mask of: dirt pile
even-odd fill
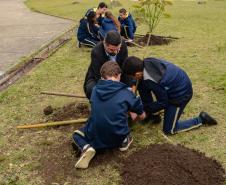
[[[43,111],[45,115],[46,115],[50,114],[47,119],[47,123],[49,121],[62,121],[75,119],[82,118],[86,118],[88,117],[90,112],[89,109],[89,105],[85,103],[71,103],[67,105],[66,105],[61,108],[54,109],[50,106],[47,106]]]
[[[215,160],[207,157],[202,153],[184,147],[180,145],[175,146],[168,144],[163,144],[161,145],[155,144],[148,147],[135,152],[127,158],[125,160],[121,169],[121,175],[123,180],[123,184],[126,185],[183,185],[222,185],[224,182],[224,170],[220,164]]]
[[[176,39],[177,39],[179,38],[172,37],[168,37],[153,35],[151,35],[149,43],[149,45],[163,45],[168,44]],[[135,42],[136,43],[142,46],[148,45],[147,44],[149,38],[149,34],[145,34],[147,35],[136,35],[134,40]]]

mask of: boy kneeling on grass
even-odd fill
[[[73,135],[73,141],[78,147],[81,151],[81,155],[79,159],[75,165],[76,168],[88,168],[90,160],[95,156],[96,150],[101,149],[108,149],[119,148],[121,152],[127,150],[133,140],[130,135],[130,131],[128,127],[128,111],[132,112],[131,116],[133,120],[141,120],[145,118],[145,113],[143,110],[143,106],[140,98],[135,96],[132,91],[128,89],[128,86],[120,82],[121,70],[119,66],[116,62],[110,61],[102,65],[100,72],[101,74],[101,79],[93,89],[90,101],[91,103],[91,114],[85,126],[80,129],[75,131]]]
[[[197,117],[184,121],[179,120],[182,113],[184,109],[188,103],[191,99],[193,94],[192,85],[191,81],[185,71],[173,64],[164,60],[155,58],[146,58],[143,60],[133,56],[126,58],[123,68],[123,73],[131,76],[137,80],[139,80],[138,90],[142,100],[146,114],[149,115],[164,110],[163,130],[165,134],[173,134],[184,131],[199,127],[202,125],[216,125],[217,121],[205,112],[201,112]],[[152,93],[157,97],[155,102],[152,97]]]

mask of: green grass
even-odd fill
[[[26,3],[27,6],[34,11],[41,12],[66,18],[75,19],[73,20],[78,20],[82,17],[80,16],[85,14],[85,13],[89,8],[96,7],[100,1],[96,0],[64,0],[66,1],[60,0],[54,0],[54,2],[49,0],[41,0],[37,1],[33,0],[27,0]],[[119,2],[121,3],[121,4],[129,9],[131,9],[131,7],[133,3],[129,3],[125,0]],[[118,8],[114,8],[113,11],[114,13],[118,12]],[[110,0],[104,1],[109,4],[110,2]],[[73,2],[78,2],[78,4],[77,4]]]
[[[173,6],[168,8],[171,18],[162,20],[156,30],[156,35],[169,35],[181,38],[167,46],[158,46],[139,49],[140,48],[129,48],[129,53],[142,57],[154,56],[166,59],[178,65],[188,73],[193,82],[194,92],[194,96],[191,102],[185,111],[184,119],[197,115],[202,110],[209,112],[218,119],[219,125],[215,127],[203,127],[189,132],[178,134],[169,138],[175,143],[180,143],[190,148],[197,149],[216,159],[221,162],[226,170],[226,120],[225,116],[226,104],[226,13],[226,1],[209,1],[205,4],[199,6],[196,2],[186,1],[175,1]],[[42,155],[40,151],[44,152],[46,148],[50,147],[57,142],[60,144],[59,138],[66,134],[69,138],[72,131],[64,132],[58,129],[26,130],[16,130],[16,125],[27,123],[34,123],[44,121],[43,110],[48,104],[54,107],[59,107],[76,100],[72,98],[57,97],[40,95],[40,91],[56,91],[81,95],[83,94],[82,86],[85,74],[90,61],[90,49],[85,48],[81,49],[76,48],[76,40],[73,39],[52,56],[34,69],[6,90],[0,93],[0,110],[1,114],[0,135],[0,184],[8,184],[12,183],[17,184],[43,184],[43,178],[39,175],[40,165],[37,160]],[[31,9],[63,17],[72,18],[77,21],[84,14],[85,10],[97,4],[98,1],[84,0],[79,4],[72,4],[73,1],[67,0],[59,0],[55,1],[47,0],[28,0],[26,3]],[[114,162],[84,171],[79,171],[74,177],[70,177],[74,184],[120,184],[120,179],[118,171],[115,168]],[[165,141],[160,132],[162,125],[134,125],[132,133],[135,139],[134,147],[132,151],[152,143],[160,143]],[[146,26],[139,24],[138,33],[145,33]],[[126,8],[132,6],[125,0],[122,1]]]

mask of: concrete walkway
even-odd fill
[[[71,26],[72,22],[68,20],[53,17],[37,13],[32,12],[28,9],[24,3],[24,0],[0,0],[0,76],[5,73],[8,69],[14,65],[19,62],[21,57],[26,56],[30,54],[38,49],[43,45],[47,43],[62,33]]]

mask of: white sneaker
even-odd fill
[[[81,44],[78,40],[77,42],[77,47],[80,48],[83,46]]]
[[[133,42],[133,40],[131,39],[127,39],[127,42]]]
[[[82,153],[79,159],[75,165],[75,168],[85,169],[88,168],[89,164],[89,163],[94,156],[95,156],[96,152],[94,148],[89,145],[86,145],[86,147],[85,145]]]

